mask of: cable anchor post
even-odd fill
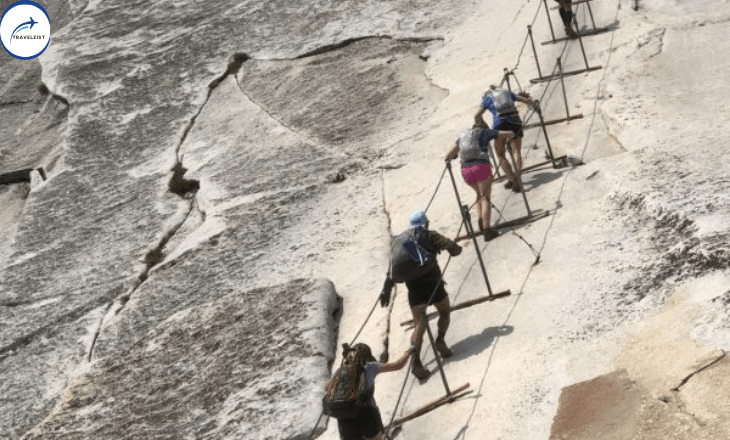
[[[562,92],[564,100],[566,115],[567,118],[570,119],[570,116],[568,103],[566,90],[564,81],[564,77],[562,63],[559,56],[557,59],[557,66],[559,71],[558,75],[561,83]]]
[[[450,400],[454,397],[449,387],[447,379],[445,374],[441,357],[436,347],[436,343],[431,330],[428,319],[426,315],[425,311],[422,312],[421,324],[425,326],[428,337],[434,352],[434,356],[437,362],[438,369],[447,395]]]
[[[547,2],[547,0],[543,0],[544,5],[546,12],[549,25],[553,41],[554,40],[556,40],[555,34],[550,16],[549,8]]]
[[[493,293],[491,287],[483,260],[478,243],[476,235],[474,232],[471,222],[465,214],[456,183],[450,161],[447,161],[447,167],[454,190],[458,206],[462,216],[462,220],[467,230],[467,234],[472,238],[473,243],[488,292],[489,296],[492,297]],[[490,225],[484,225],[487,227]]]
[[[551,146],[545,123],[539,101],[535,101],[534,108],[535,106],[535,112],[537,113],[540,120],[540,124],[545,138],[550,158],[553,168],[557,168],[555,158]]]
[[[530,38],[532,48],[535,61],[539,77],[539,80],[543,78],[540,67],[537,53],[533,35],[532,31],[532,27],[531,25],[527,25],[529,38]]]

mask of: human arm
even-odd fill
[[[486,108],[484,108],[480,107],[474,116],[475,122],[479,123],[484,122],[483,117],[484,112],[485,114]]]
[[[379,297],[381,307],[386,307],[389,305],[391,296],[392,289],[395,283],[393,281],[390,277],[390,275],[387,275],[384,284]]]
[[[535,109],[536,103],[527,92],[522,92],[516,95],[515,96],[515,100],[519,102],[529,106],[531,109]]]
[[[458,156],[459,149],[458,140],[449,150],[446,156],[447,159],[453,160],[457,158]]]
[[[403,354],[402,357],[395,361],[394,362],[382,364],[380,368],[380,373],[397,371],[402,369],[407,363],[412,353],[415,352],[415,346],[413,346],[413,349],[410,349]]]
[[[429,235],[431,242],[438,251],[447,250],[451,256],[456,256],[460,254],[463,248],[455,242],[434,231],[429,231]]]

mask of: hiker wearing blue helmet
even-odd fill
[[[425,380],[431,374],[420,361],[420,349],[427,322],[424,318],[428,305],[434,305],[439,313],[438,326],[438,335],[435,342],[435,349],[445,358],[453,354],[445,342],[445,335],[450,323],[450,305],[448,295],[445,289],[441,271],[435,256],[445,249],[452,257],[461,254],[462,247],[435,231],[428,230],[429,222],[424,212],[416,211],[409,218],[410,227],[405,231],[394,238],[389,269],[380,297],[381,307],[389,306],[392,288],[397,283],[405,283],[408,290],[408,300],[415,326],[410,342],[415,351],[412,372],[419,380]]]

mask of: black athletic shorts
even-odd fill
[[[376,406],[363,408],[355,418],[347,419],[338,419],[338,426],[341,440],[361,440],[368,439],[373,437],[383,430],[383,424],[379,410]]]
[[[522,124],[518,124],[506,121],[507,120],[502,120],[499,125],[496,126],[495,129],[501,131],[512,131],[517,137],[522,138],[524,134]]]
[[[414,307],[424,305],[432,305],[438,303],[448,296],[445,290],[440,270],[436,269],[428,274],[410,281],[405,282],[408,289],[408,299],[410,307]]]

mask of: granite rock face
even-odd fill
[[[71,383],[63,393],[62,402],[52,415],[26,435],[23,439],[177,439],[186,438],[215,439],[283,439],[306,438],[320,415],[316,397],[329,376],[327,371],[334,349],[331,336],[335,323],[333,314],[338,306],[333,284],[322,280],[294,280],[285,284],[242,292],[177,313],[158,325],[123,352],[99,361],[88,372]]]

